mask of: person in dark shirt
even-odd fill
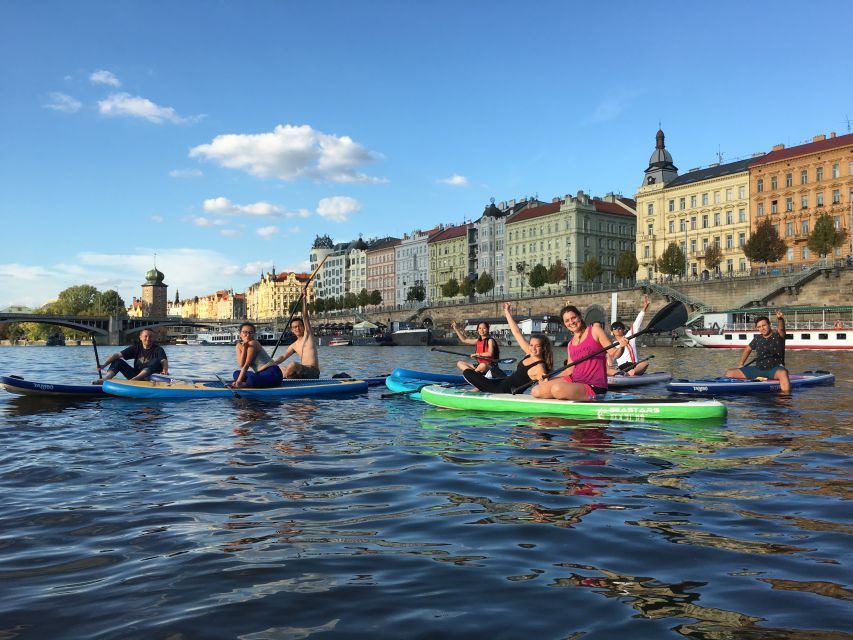
[[[758,378],[777,379],[780,383],[780,390],[784,393],[790,393],[790,382],[788,372],[784,365],[785,335],[785,325],[783,312],[777,310],[775,314],[777,321],[777,329],[773,331],[768,317],[762,316],[756,319],[755,324],[758,333],[749,344],[742,351],[738,368],[726,370],[725,376],[740,379]],[[753,365],[746,366],[747,359],[754,350],[756,358]]]
[[[143,329],[139,336],[139,341],[118,352],[111,355],[98,365],[98,371],[108,366],[108,369],[103,379],[108,381],[118,373],[122,373],[128,380],[145,380],[155,373],[161,373],[168,376],[168,362],[166,354],[162,347],[153,342],[153,332],[149,329]],[[93,384],[100,384],[103,380],[95,380]],[[132,367],[127,361],[132,359],[134,363]]]

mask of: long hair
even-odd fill
[[[541,358],[544,362],[546,371],[550,372],[553,367],[553,350],[551,341],[544,335],[539,333],[530,335],[530,340],[537,339],[542,347]]]

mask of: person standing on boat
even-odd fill
[[[611,332],[615,338],[624,337],[628,339],[628,345],[624,347],[615,347],[608,352],[608,367],[607,372],[609,376],[625,374],[635,376],[644,374],[648,366],[648,362],[639,362],[639,354],[634,336],[639,332],[643,322],[645,314],[651,304],[648,295],[643,295],[642,306],[629,331],[621,321],[614,321],[611,325]]]
[[[153,332],[149,329],[144,329],[140,332],[138,341],[118,352],[112,354],[96,367],[99,371],[107,367],[109,367],[102,380],[95,380],[92,384],[100,384],[105,380],[109,380],[120,373],[130,380],[147,380],[152,374],[161,373],[168,376],[168,361],[164,349],[153,341]],[[132,367],[127,361],[133,359]]]
[[[768,316],[762,316],[756,319],[755,324],[758,333],[742,351],[738,368],[728,369],[725,373],[726,378],[745,379],[763,378],[780,380],[780,392],[790,393],[790,382],[788,370],[784,367],[784,357],[786,334],[784,316],[781,310],[777,310],[775,314],[777,321],[777,328],[773,332]],[[753,366],[745,364],[750,355],[754,350],[756,357]]]
[[[607,359],[606,352],[610,348],[611,342],[605,331],[598,325],[587,325],[577,306],[567,305],[559,312],[562,322],[572,335],[568,345],[568,362],[574,362],[587,356],[593,356],[588,359],[564,370],[560,376],[543,381],[532,388],[532,396],[539,398],[549,398],[576,401],[595,401],[598,395],[607,393]],[[623,347],[627,346],[628,340],[624,336],[615,338]]]
[[[282,370],[276,364],[284,358],[274,361],[255,337],[257,331],[254,324],[247,322],[241,325],[239,331],[239,341],[236,346],[236,353],[237,363],[240,368],[233,374],[234,388],[266,388],[280,386],[283,378]]]
[[[460,361],[455,364],[463,372],[468,369],[473,369],[479,373],[485,374],[492,369],[500,358],[499,344],[490,334],[490,326],[488,322],[482,321],[478,323],[477,328],[478,338],[469,338],[461,333],[456,322],[452,320],[451,325],[459,340],[464,344],[475,345],[475,353],[469,356],[477,361],[476,365],[469,362]]]
[[[298,354],[300,361],[291,363],[282,368],[284,377],[288,379],[311,379],[320,377],[317,340],[313,333],[307,310],[307,299],[303,295],[302,302],[302,317],[293,319],[291,323],[291,330],[296,339],[289,347],[285,354],[276,360],[277,365],[294,354]]]
[[[463,375],[470,384],[481,391],[492,393],[512,393],[513,389],[528,384],[532,381],[543,381],[553,365],[553,356],[551,343],[547,336],[536,334],[532,335],[529,340],[525,339],[510,312],[510,303],[504,303],[503,307],[509,328],[519,345],[526,355],[518,364],[515,371],[510,376],[499,378],[488,378],[485,374],[470,366],[466,367],[463,371]]]

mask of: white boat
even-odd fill
[[[778,307],[785,314],[786,338],[786,349],[853,349],[853,306],[828,306],[824,307]],[[741,349],[749,344],[757,332],[755,328],[755,317],[766,316],[770,319],[771,327],[776,327],[775,308],[736,309],[717,313],[704,313],[702,328],[687,328],[686,335],[697,346],[711,348],[732,348]]]
[[[188,337],[186,344],[191,345],[202,345],[207,346],[216,345],[220,345],[230,346],[235,344],[238,339],[237,333],[233,331],[217,331],[215,332],[201,332],[192,337]]]

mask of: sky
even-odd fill
[[[140,294],[145,273],[155,264],[164,274],[170,298],[205,295],[220,289],[243,291],[265,271],[308,271],[308,253],[316,235],[328,234],[336,242],[392,236],[478,218],[489,203],[535,196],[545,200],[581,191],[600,196],[613,191],[632,198],[642,181],[660,124],[680,172],[812,140],[814,134],[848,133],[853,112],[853,84],[849,80],[850,45],[843,26],[853,24],[853,3],[818,1],[680,3],[620,1],[588,3],[545,0],[531,4],[499,0],[363,1],[89,0],[85,2],[5,0],[0,7],[0,305],[42,305],[68,286],[83,284],[117,290],[127,303]]]

